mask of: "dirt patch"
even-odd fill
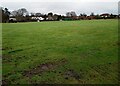
[[[8,80],[2,80],[2,86],[5,86],[10,84],[10,81]]]
[[[69,70],[67,71],[66,71],[64,75],[65,77],[65,79],[69,79],[69,77],[76,78],[74,79],[78,80],[82,79],[82,75],[83,77],[82,73],[79,74],[77,73],[73,70]]]
[[[49,62],[44,64],[40,64],[40,65],[34,68],[23,72],[23,76],[29,77],[29,78],[33,76],[34,75],[40,74],[44,72],[49,71],[59,66],[63,65],[68,61],[65,59],[60,60],[55,62]]]
[[[1,50],[6,50],[13,49],[8,47],[3,47],[1,48],[0,49]]]
[[[13,61],[11,59],[11,55],[2,55],[2,62],[3,64],[6,63]]]
[[[2,57],[3,60],[11,57],[12,56],[3,54]]]

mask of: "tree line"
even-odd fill
[[[74,11],[68,12],[67,11],[65,16],[63,15],[54,14],[51,12],[47,14],[37,13],[30,13],[26,10],[28,9],[23,8],[16,10],[15,10],[11,12],[7,9],[9,8],[6,8],[0,7],[0,17],[1,15],[0,19],[0,22],[5,22],[3,23],[10,22],[27,22],[42,21],[54,21],[67,20],[65,21],[72,20],[84,20],[99,19],[110,19],[117,18],[120,16],[106,13],[104,13],[100,15],[98,14],[96,15],[92,12],[88,17],[88,15],[84,13],[80,13],[80,14],[78,17],[77,15]]]

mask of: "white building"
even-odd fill
[[[41,17],[32,17],[31,19],[39,21],[43,21],[45,19]]]

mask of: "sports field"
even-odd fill
[[[41,22],[19,23],[6,23],[2,24],[3,28],[2,29],[2,48],[3,56],[2,60],[3,66],[3,83],[6,84],[6,83],[11,84],[56,84],[54,83],[61,84],[117,84],[118,82],[118,46],[120,42],[118,42],[118,20],[82,20],[80,21],[61,21]]]

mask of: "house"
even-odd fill
[[[32,20],[39,21],[43,21],[45,19],[41,17],[31,17]]]
[[[105,19],[110,17],[110,14],[106,13],[102,14],[99,16]]]
[[[49,16],[45,19],[49,21],[50,21],[54,20],[52,16],[48,15]]]
[[[53,18],[55,21],[59,20],[59,15],[55,14],[53,17]]]

